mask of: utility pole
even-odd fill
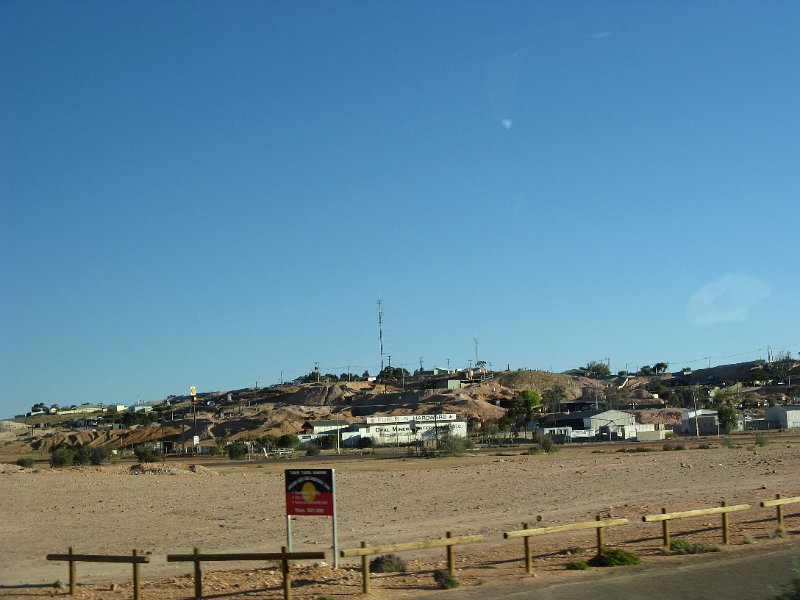
[[[378,315],[379,337],[380,350],[381,366],[381,371],[383,370],[384,366],[383,358],[384,354],[383,342],[382,321],[383,316],[382,305],[382,299],[379,298],[377,302],[378,308]]]
[[[692,388],[692,394],[694,406],[694,415],[696,434],[696,436],[699,440],[699,425],[697,407],[697,388],[696,386]]]
[[[474,337],[475,355],[475,363],[477,367],[477,365],[479,361],[479,352],[478,350],[479,346],[478,337],[476,336]]]
[[[421,355],[419,358],[420,370],[421,373],[423,369],[423,358]]]
[[[316,374],[316,382],[319,383],[320,381],[320,363],[315,361],[314,366],[314,370]]]

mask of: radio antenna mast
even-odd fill
[[[384,368],[384,349],[383,344],[382,321],[383,314],[382,307],[382,299],[379,298],[377,302],[378,308],[378,315],[379,337],[380,350],[381,366],[381,372]]]

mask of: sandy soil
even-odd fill
[[[472,457],[429,459],[403,457],[304,462],[300,460],[232,463],[224,459],[192,472],[188,463],[169,463],[141,473],[127,464],[89,468],[25,470],[11,465],[0,466],[0,502],[3,508],[0,543],[0,597],[25,597],[64,594],[46,587],[56,580],[67,581],[67,565],[44,560],[47,553],[64,553],[71,544],[80,553],[127,554],[134,548],[150,553],[152,562],[142,567],[143,598],[187,598],[193,593],[189,564],[166,563],[166,553],[189,553],[193,547],[216,552],[277,551],[285,542],[284,469],[308,465],[337,468],[339,549],[357,547],[362,539],[372,545],[444,537],[446,530],[456,535],[484,533],[485,542],[456,550],[461,585],[490,584],[492,580],[523,578],[521,540],[503,540],[502,532],[520,528],[523,521],[542,526],[594,519],[596,515],[630,518],[631,525],[606,532],[607,544],[631,546],[648,560],[671,560],[658,554],[660,525],[641,523],[642,514],[718,505],[719,501],[753,504],[776,495],[800,496],[800,444],[771,443],[767,447],[627,453],[581,447],[564,449],[553,455],[521,455],[516,451]],[[218,563],[205,568],[204,590],[227,596],[282,597],[279,569],[272,565]],[[310,564],[295,566],[296,598],[317,598],[320,594],[341,598],[359,595],[361,576],[356,559],[342,559],[342,569]],[[444,550],[407,553],[410,574],[375,576],[373,587],[375,598],[398,598],[433,589],[429,569],[444,566]],[[582,576],[563,569],[567,551],[587,559],[594,541],[593,531],[534,539],[535,569],[539,577]],[[130,566],[83,564],[78,567],[82,598],[130,598]],[[789,540],[772,540],[774,509],[758,509],[733,515],[734,546],[752,540],[757,544],[796,543],[797,505],[787,507],[790,527]],[[293,520],[294,550],[325,551],[331,564],[331,521],[323,517]],[[718,526],[718,516],[673,523],[675,533]],[[720,531],[693,533],[692,539],[719,542]]]

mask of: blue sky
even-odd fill
[[[478,355],[495,367],[565,369],[608,357],[613,371],[666,360],[675,368],[766,357],[766,350],[800,352],[800,291],[796,255],[800,177],[800,5],[793,2],[178,2],[26,2],[0,1],[0,304],[0,416],[23,412],[34,403],[132,402],[177,394],[266,385],[308,373],[318,361],[323,372],[379,370],[377,299],[383,298],[385,347],[394,365],[465,366]]]

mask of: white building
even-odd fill
[[[768,409],[765,413],[765,421],[770,428],[779,428],[783,429],[800,428],[800,405],[776,405]]]
[[[719,433],[719,427],[718,414],[716,410],[706,409],[699,409],[697,410],[687,410],[682,413],[681,433],[691,435],[713,435]]]
[[[365,423],[355,424],[358,435],[353,438],[355,442],[362,438],[371,438],[375,444],[390,445],[394,444],[399,445],[420,442],[432,442],[446,431],[454,437],[467,438],[467,422],[458,418],[456,414],[427,414],[420,415],[375,416],[367,418]]]

